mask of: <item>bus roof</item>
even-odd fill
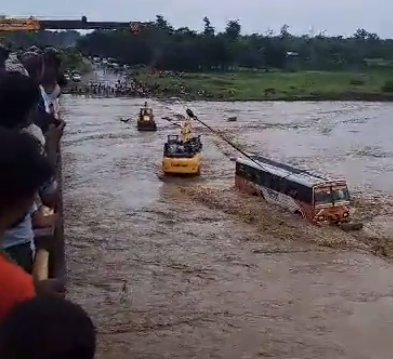
[[[253,158],[255,162],[251,161],[250,159],[238,158],[236,162],[241,163],[246,165],[263,171],[268,172],[280,177],[288,179],[302,185],[309,187],[313,187],[319,185],[336,181],[322,174],[317,173],[316,171],[297,168],[280,162],[257,155],[252,155],[249,157]]]

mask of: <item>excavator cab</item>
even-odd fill
[[[154,116],[153,115],[152,109],[146,108],[141,108],[140,110],[139,117],[141,121],[152,121]]]
[[[179,135],[168,135],[167,139],[167,143],[170,144],[176,144],[181,142],[180,137]]]
[[[201,152],[203,147],[200,135],[190,138],[186,143],[185,143],[190,152]]]
[[[147,102],[145,102],[143,107],[140,110],[140,119],[143,120],[147,121],[152,119],[153,117],[153,111],[150,107],[149,109]]]
[[[180,123],[175,123],[180,129],[180,133],[177,135],[168,135],[166,143],[164,145],[164,150],[162,164],[162,170],[165,175],[186,175],[199,176],[201,169],[201,155],[202,145],[200,136],[194,134],[190,119],[190,117],[186,118],[183,116],[176,116]]]
[[[137,125],[138,131],[156,131],[157,129],[157,125],[154,119],[153,110],[147,106],[147,102],[145,102],[144,106],[140,109],[139,116],[139,120],[138,118]]]

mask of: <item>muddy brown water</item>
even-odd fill
[[[164,139],[176,130],[170,123],[160,120],[158,133],[137,133],[135,123],[125,124],[118,119],[135,116],[143,101],[130,99],[94,99],[64,96],[63,105],[68,124],[64,142],[66,183],[65,194],[67,249],[70,297],[85,306],[96,322],[99,333],[99,358],[117,359],[206,358],[281,358],[387,359],[392,351],[393,268],[387,261],[368,253],[369,247],[352,234],[309,226],[281,210],[267,206],[257,199],[243,196],[233,190],[234,163],[227,158],[234,155],[233,151],[201,127],[196,126],[203,136],[204,150],[204,170],[201,179],[161,181],[158,175]],[[192,103],[192,108],[204,120],[247,149],[263,153],[275,158],[346,176],[358,197],[359,211],[369,220],[378,214],[377,230],[389,224],[393,144],[389,133],[392,104],[313,103]],[[151,101],[158,118],[171,112],[161,103]],[[238,122],[228,123],[221,118],[238,115]],[[368,225],[372,231],[374,221]]]

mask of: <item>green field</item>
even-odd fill
[[[185,97],[198,99],[233,100],[241,101],[282,100],[294,101],[299,100],[375,100],[388,101],[393,100],[393,70],[375,70],[364,73],[346,72],[328,72],[314,71],[280,72],[244,71],[217,73],[187,73],[180,76],[167,76],[159,77],[155,75],[144,73],[139,74],[138,78],[150,85],[159,84],[158,93],[160,95],[178,96],[185,91]]]
[[[62,54],[62,64],[63,70],[73,72],[71,71],[75,71],[83,75],[84,74],[91,72],[92,68],[92,65],[90,61],[84,57],[83,58],[80,54],[68,53],[66,52]]]

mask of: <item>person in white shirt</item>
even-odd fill
[[[56,118],[59,118],[59,98],[61,91],[61,87],[57,84],[56,84],[51,93],[47,93],[44,87],[45,86],[40,85],[40,88],[41,94],[44,100],[46,111],[52,115]]]

